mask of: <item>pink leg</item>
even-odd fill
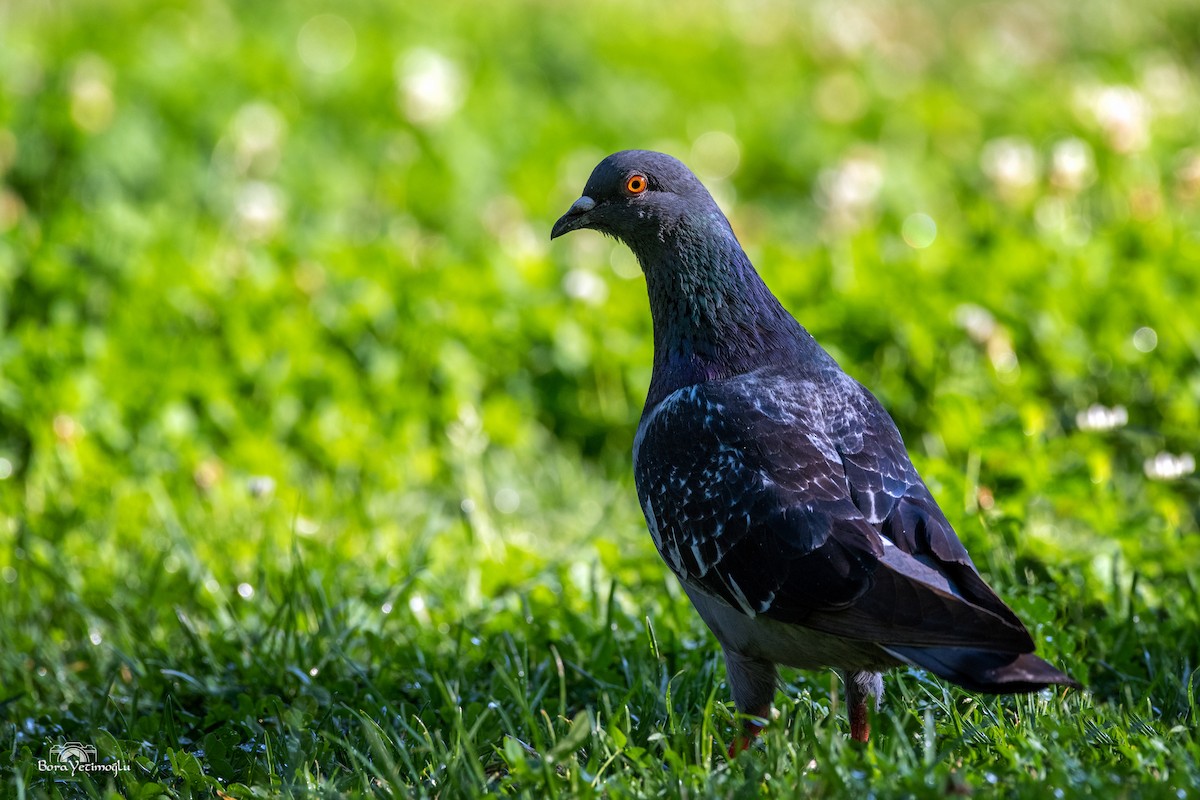
[[[864,700],[850,706],[849,711],[851,734],[853,740],[866,743],[869,739],[870,733],[870,726],[867,706]]]
[[[761,733],[763,726],[752,720],[746,719],[743,724],[742,732],[736,735],[730,743],[727,750],[727,755],[731,760],[750,747],[757,736]],[[769,720],[771,710],[769,704],[754,711],[754,715]]]
[[[870,725],[868,707],[870,701],[878,709],[879,701],[883,687],[881,674],[867,671],[853,671],[845,674],[846,695],[852,740],[865,743],[870,739]]]
[[[776,690],[776,671],[773,662],[741,654],[731,650],[724,651],[729,682],[736,708],[743,714],[764,719],[770,719],[772,701]],[[731,759],[741,752],[749,748],[762,729],[761,725],[747,719],[742,723],[742,729],[730,743],[727,753]]]

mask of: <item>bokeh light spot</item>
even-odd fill
[[[1136,330],[1132,337],[1132,343],[1137,350],[1143,353],[1148,353],[1152,351],[1157,347],[1158,339],[1156,331],[1153,328],[1144,326]]]
[[[708,179],[719,180],[729,177],[735,172],[740,162],[741,150],[739,143],[732,135],[723,131],[709,131],[697,137],[691,148],[691,164],[699,174]]]
[[[981,154],[981,168],[997,189],[1003,194],[1010,195],[1032,186],[1038,178],[1038,160],[1036,151],[1028,141],[1019,137],[1003,137],[986,142]]]
[[[933,244],[937,235],[937,226],[935,220],[927,214],[918,212],[909,215],[902,224],[902,237],[909,246],[915,249],[924,249]]]
[[[109,127],[115,112],[115,100],[112,88],[113,70],[105,60],[95,55],[87,55],[81,59],[74,69],[70,81],[70,115],[73,122],[83,131],[94,134],[102,131]]]
[[[297,49],[303,63],[311,70],[317,73],[326,75],[335,73],[347,67],[353,59],[356,51],[356,37],[353,27],[343,18],[333,14],[323,13],[310,18],[302,27],[297,37]]]
[[[867,109],[867,96],[860,80],[851,72],[837,72],[821,80],[815,88],[813,98],[814,109],[821,119],[837,124],[846,124],[860,119]]]
[[[440,53],[427,48],[417,48],[399,58],[396,65],[396,75],[400,90],[402,107],[408,119],[415,124],[431,124],[443,121],[453,115],[461,105],[463,97],[463,80],[461,70],[455,62]]]
[[[510,487],[505,487],[500,489],[495,493],[494,500],[494,504],[497,510],[504,514],[511,514],[516,512],[520,508],[521,500],[519,492]]]
[[[1144,471],[1147,477],[1152,480],[1167,481],[1177,480],[1194,472],[1196,467],[1195,458],[1191,453],[1175,454],[1167,452],[1161,452],[1144,462]]]

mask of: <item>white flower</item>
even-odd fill
[[[1022,137],[1003,137],[986,142],[981,153],[981,168],[1001,194],[1010,194],[1031,187],[1038,179],[1038,159],[1034,147]]]
[[[1054,146],[1051,155],[1050,180],[1053,185],[1068,192],[1077,192],[1092,183],[1095,178],[1095,166],[1091,147],[1083,140],[1073,137],[1058,141]]]

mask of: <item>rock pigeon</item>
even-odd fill
[[[553,226],[551,239],[584,227],[615,237],[632,249],[646,278],[653,325],[653,372],[632,450],[637,494],[656,548],[723,649],[731,694],[744,726],[730,747],[730,756],[745,748],[769,715],[777,684],[776,664],[799,668],[835,667],[843,673],[852,739],[869,739],[868,700],[879,705],[883,670],[903,665],[920,667],[974,692],[1024,694],[1055,684],[1078,688],[1077,682],[1033,654],[1035,644],[1021,621],[986,584],[915,468],[893,420],[870,392],[848,375],[778,301],[754,269],[721,209],[686,165],[660,152],[628,150],[606,157],[590,175],[583,194]]]

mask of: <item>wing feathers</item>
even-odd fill
[[[968,555],[910,463],[894,424],[867,392],[848,378],[829,385],[796,379],[767,366],[758,372],[681,389],[645,415],[636,440],[635,473],[638,490],[659,550],[681,580],[751,616],[760,615],[846,638],[904,647],[1001,649],[1029,653],[1034,645],[1023,625],[976,573]]]
[[[927,669],[972,691],[988,693],[1024,693],[1038,691],[1050,685],[1060,685],[1079,688],[1078,683],[1042,659],[1030,653],[1017,654],[985,650],[957,648],[884,647],[888,652],[905,662]]]

